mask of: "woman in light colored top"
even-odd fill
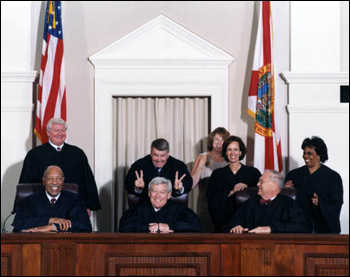
[[[193,179],[193,189],[199,186],[199,193],[197,201],[197,214],[201,221],[203,232],[214,232],[214,227],[209,214],[208,209],[208,204],[206,194],[207,189],[209,180],[213,170],[229,165],[221,155],[222,147],[224,141],[231,135],[226,129],[222,127],[218,127],[213,131],[209,134],[208,139],[207,152],[201,154],[197,156],[191,175]]]

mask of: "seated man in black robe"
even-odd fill
[[[77,194],[63,190],[64,177],[61,169],[57,166],[49,166],[45,171],[42,178],[43,184],[43,189],[26,197],[21,204],[13,222],[14,229],[13,232],[91,232],[92,228],[90,220],[84,203]]]
[[[172,195],[176,197],[189,192],[192,188],[193,181],[185,163],[176,159],[169,155],[169,143],[164,139],[157,139],[151,143],[151,150],[150,154],[136,161],[131,167],[125,179],[125,188],[127,192],[147,199],[147,187],[145,188],[153,178],[158,177],[163,177],[172,181],[174,186]]]
[[[306,233],[307,231],[306,220],[301,209],[295,201],[287,196],[279,194],[283,187],[283,176],[276,171],[271,170],[267,170],[260,178],[258,184],[259,190],[257,195],[249,199],[240,207],[238,211],[224,228],[224,232],[237,233],[241,233],[245,232],[254,233]]]
[[[19,183],[40,183],[43,175],[46,168],[51,165],[57,165],[62,169],[65,175],[65,181],[68,183],[74,183],[78,185],[79,189],[79,195],[87,207],[89,213],[93,210],[99,210],[101,207],[96,184],[92,171],[89,165],[88,160],[83,150],[75,146],[65,143],[67,126],[66,122],[59,118],[52,118],[47,125],[47,134],[49,142],[45,143],[30,150],[25,158],[19,181]]]
[[[200,222],[196,214],[191,210],[185,206],[174,203],[170,199],[172,191],[172,186],[171,181],[161,177],[156,177],[149,183],[148,190],[148,195],[151,200],[144,200],[133,206],[121,216],[119,227],[119,232],[139,232],[162,233],[185,232],[201,232],[201,227]]]

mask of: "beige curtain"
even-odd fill
[[[116,223],[117,225],[122,214],[127,208],[126,194],[123,187],[124,183],[124,179],[131,165],[138,159],[150,153],[150,146],[153,140],[157,138],[163,138],[167,139],[170,145],[170,155],[182,161],[187,164],[189,171],[191,171],[194,160],[198,154],[206,151],[206,138],[208,134],[209,118],[208,98],[116,98],[114,104],[116,133],[115,138],[116,143],[115,148],[116,156],[114,168],[115,168],[115,191]],[[189,207],[195,210],[197,197],[197,190],[190,192]]]

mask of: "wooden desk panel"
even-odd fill
[[[117,276],[121,275],[176,276],[184,275],[189,276],[223,275],[223,276],[256,275],[266,276],[271,275],[279,276],[288,275],[349,275],[349,235],[274,234],[264,235],[244,234],[240,235],[226,234],[134,234],[92,233],[90,234],[1,234],[1,240],[2,266],[1,270],[2,276],[9,275],[72,275]]]

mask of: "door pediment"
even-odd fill
[[[133,67],[149,65],[149,67],[166,66],[174,68],[174,66],[179,65],[188,67],[192,66],[199,67],[203,67],[208,66],[218,68],[227,68],[229,64],[233,61],[233,57],[224,51],[165,16],[161,14],[147,23],[94,54],[89,58],[96,68],[102,67],[117,68],[121,66],[127,66],[130,62]]]

